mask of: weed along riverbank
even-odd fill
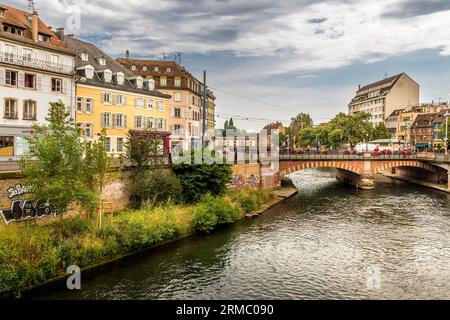
[[[28,224],[0,226],[0,296],[20,296],[21,290],[41,285],[55,278],[66,276],[66,267],[75,265],[83,269],[104,264],[129,255],[197,233],[207,233],[213,231],[217,226],[235,222],[274,198],[272,192],[247,188],[231,189],[221,196],[206,195],[199,203],[190,205],[176,205],[169,201],[158,207],[143,207],[138,210],[124,210],[117,213],[112,220],[99,230],[92,221],[77,217],[41,226]]]

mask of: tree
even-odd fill
[[[226,120],[224,124],[224,130],[226,130],[228,128],[229,124],[228,125],[228,120]]]
[[[86,173],[84,165],[84,149],[79,136],[79,129],[69,117],[70,114],[66,112],[66,108],[62,101],[50,104],[49,114],[46,118],[48,124],[37,124],[33,125],[34,134],[26,138],[30,149],[22,159],[21,164],[22,173],[24,177],[24,183],[29,187],[30,197],[35,200],[47,200],[56,212],[65,213],[72,203],[77,203],[87,210],[91,210],[98,199],[97,195],[86,182]]]
[[[384,123],[378,123],[373,129],[371,136],[371,140],[386,139],[391,138],[392,136],[392,134],[390,130],[386,127]]]

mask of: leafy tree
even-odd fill
[[[135,174],[141,173],[150,168],[157,168],[161,167],[164,161],[164,154],[160,147],[162,140],[158,135],[157,132],[147,127],[141,131],[129,131],[126,142],[126,157],[130,163]]]
[[[30,189],[30,198],[37,200],[48,200],[54,210],[60,213],[64,213],[72,203],[79,203],[85,210],[91,210],[98,199],[97,195],[86,181],[86,173],[84,163],[84,149],[79,137],[79,128],[75,125],[62,101],[50,104],[49,114],[46,118],[48,124],[37,124],[33,125],[34,134],[26,138],[30,149],[22,159],[21,166],[24,182]]]
[[[228,125],[228,120],[226,120],[224,124],[224,130],[226,130],[228,128],[229,124]]]
[[[390,130],[386,127],[384,123],[380,123],[374,127],[371,136],[371,140],[386,139],[391,138],[392,136],[392,134]]]
[[[222,194],[226,191],[227,185],[231,179],[231,165],[225,162],[222,164],[216,161],[212,164],[208,164],[204,162],[200,164],[194,164],[195,152],[203,152],[203,150],[191,150],[191,163],[172,164],[172,166],[175,173],[180,180],[182,185],[184,198],[186,202],[192,203],[200,201],[203,196],[209,192],[213,195],[218,195]]]

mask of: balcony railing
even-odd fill
[[[35,59],[16,55],[5,52],[0,52],[0,62],[9,63],[17,66],[26,67],[37,69],[69,75],[73,72],[73,67],[68,65],[57,63],[53,63],[50,61]]]

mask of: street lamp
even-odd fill
[[[286,135],[287,141],[287,147],[288,159],[290,156],[290,139],[289,135]]]
[[[449,111],[448,112],[448,109],[444,115],[446,119],[446,126],[445,130],[446,128],[445,137],[445,154],[447,155],[449,154],[448,149],[448,118],[450,115]]]

